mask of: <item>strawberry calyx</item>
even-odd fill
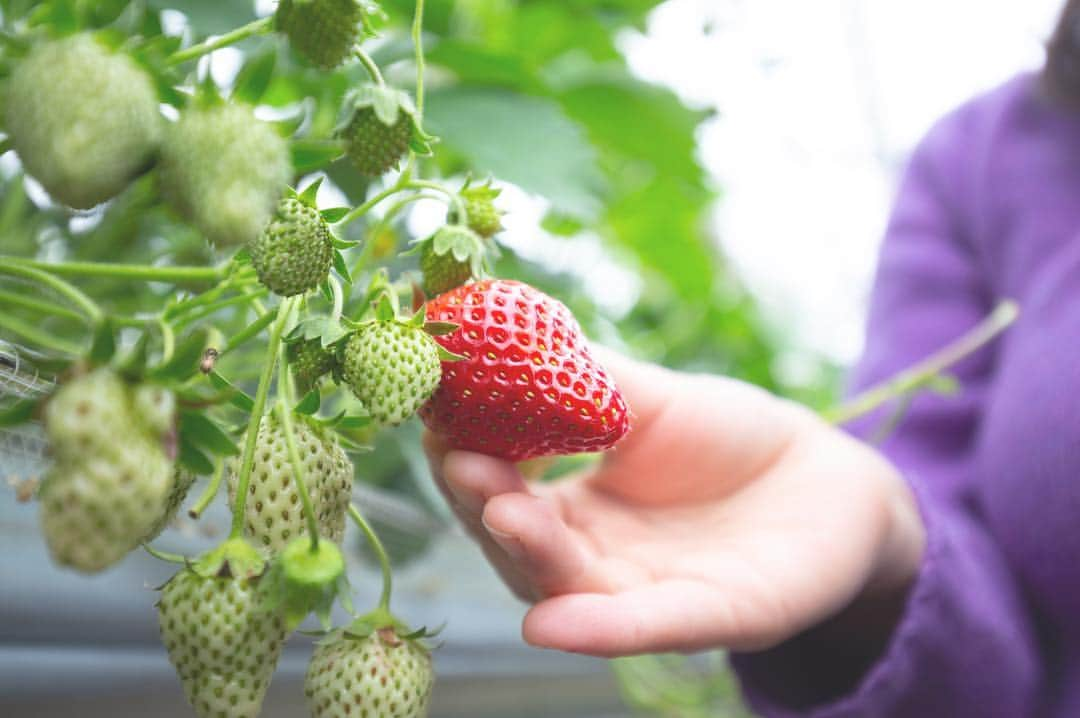
[[[189,564],[188,568],[204,578],[225,578],[248,579],[262,576],[266,568],[266,560],[252,545],[242,538],[230,538],[216,548],[209,551]]]
[[[411,97],[405,92],[396,88],[372,83],[366,83],[351,91],[345,98],[338,125],[335,129],[335,135],[346,135],[357,114],[368,109],[372,110],[378,121],[389,128],[395,126],[404,114],[410,127],[408,148],[420,156],[429,156],[432,152],[431,145],[436,141],[435,137],[425,132],[421,127],[419,113]]]
[[[345,569],[345,562],[339,547],[331,540],[321,540],[314,544],[305,536],[293,540],[273,561],[261,586],[263,593],[263,607],[268,610],[281,612],[290,631],[299,625],[313,611],[325,628],[330,627],[330,612],[335,600],[340,600],[347,609],[352,605]]]

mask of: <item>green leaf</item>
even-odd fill
[[[548,198],[558,211],[588,219],[594,219],[601,213],[600,197],[606,185],[599,169],[597,153],[580,127],[566,116],[561,108],[551,100],[518,94],[510,91],[469,87],[457,87],[432,93],[425,111],[425,123],[441,137],[445,146],[464,156],[477,174],[493,174]],[[619,122],[628,122],[630,118],[622,117]]]
[[[321,397],[318,390],[313,390],[307,393],[302,400],[294,407],[294,412],[309,416],[316,414],[320,408],[321,402]]]
[[[251,412],[254,408],[254,399],[250,396],[235,386],[216,371],[209,373],[209,378],[212,384],[226,393],[229,402],[234,406],[246,412]]]
[[[38,400],[32,399],[22,399],[6,407],[0,409],[0,427],[10,427],[25,423],[31,420],[38,404]]]
[[[178,460],[183,467],[197,474],[203,475],[212,474],[215,469],[214,463],[194,444],[190,441],[181,436],[179,443]]]
[[[341,417],[335,424],[343,430],[353,430],[365,428],[371,424],[372,418],[368,416],[349,415]]]
[[[109,318],[105,317],[95,329],[89,357],[94,364],[107,364],[116,353],[116,344],[113,324]]]
[[[298,140],[294,139],[290,144],[292,161],[295,171],[299,174],[305,174],[324,168],[343,154],[343,145],[335,141],[303,139]]]
[[[172,380],[178,381],[185,379],[195,374],[199,369],[203,353],[208,341],[208,330],[199,328],[176,346],[172,357],[167,363],[151,370],[148,375],[155,380],[163,381]]]
[[[268,88],[273,75],[277,57],[276,47],[269,50],[255,55],[248,60],[237,76],[232,95],[233,99],[253,105],[258,104]]]
[[[179,429],[181,438],[211,453],[226,456],[234,456],[239,454],[239,448],[230,436],[203,412],[185,411],[180,414]]]
[[[211,0],[149,0],[149,5],[156,10],[175,9],[185,14],[197,35],[216,35],[225,33],[255,20],[254,4],[250,2]]]

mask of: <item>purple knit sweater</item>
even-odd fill
[[[963,392],[953,397],[921,396],[883,450],[914,486],[928,532],[927,554],[899,622],[882,654],[869,663],[847,660],[837,650],[803,635],[767,652],[733,657],[750,704],[764,716],[977,717],[1080,716],[1080,118],[1044,100],[1034,76],[1023,76],[961,107],[936,125],[913,154],[902,184],[882,249],[870,315],[866,353],[855,374],[855,389],[874,383],[919,360],[979,322],[1001,298],[1012,297],[1021,304],[1021,319],[1003,338],[956,368]],[[851,428],[864,437],[881,415]],[[823,683],[845,688],[823,695]]]

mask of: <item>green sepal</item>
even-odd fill
[[[305,395],[301,401],[293,408],[294,412],[308,416],[312,416],[318,412],[321,404],[321,397],[320,393],[317,389],[313,389]]]
[[[40,400],[36,399],[22,399],[0,409],[0,428],[14,426],[25,423],[32,419],[39,404]]]
[[[272,80],[278,54],[275,47],[267,51],[252,57],[247,61],[234,80],[232,94],[232,99],[252,105],[258,104],[268,89]]]
[[[351,240],[346,240],[339,237],[332,233],[331,234],[330,238],[333,248],[340,250],[351,249],[359,244],[359,242]]]
[[[444,336],[452,333],[460,328],[460,325],[452,322],[434,321],[429,321],[424,323],[422,327],[425,332],[432,336]]]
[[[409,318],[404,324],[409,327],[414,328],[423,328],[425,321],[425,311],[423,306],[421,305]]]
[[[243,538],[230,538],[222,544],[199,557],[190,566],[198,575],[209,578],[215,577],[245,579],[261,576],[266,569],[266,561],[259,552]]]
[[[328,348],[346,338],[349,333],[342,327],[340,322],[336,321],[330,317],[312,317],[302,321],[291,331],[286,339],[286,343],[294,343],[319,338],[323,348]]]
[[[240,454],[239,447],[230,436],[203,412],[197,411],[181,411],[179,422],[180,439],[191,441],[194,445],[211,453],[222,456],[235,456]]]
[[[326,222],[330,224],[335,224],[348,215],[351,210],[349,207],[336,207],[332,208],[328,208],[320,211],[321,215]]]
[[[333,266],[338,275],[348,284],[352,283],[351,275],[344,257],[339,249],[335,248],[332,255],[333,261]]]
[[[378,321],[388,322],[396,320],[396,308],[392,297],[397,298],[392,292],[383,292],[380,296],[375,307],[375,316]]]
[[[89,354],[89,358],[92,363],[100,365],[108,363],[114,356],[117,348],[115,336],[115,328],[110,318],[106,317],[99,322],[95,328]]]
[[[293,167],[298,174],[306,174],[326,167],[345,153],[345,145],[341,142],[329,140],[301,139],[293,139],[290,143],[290,150]]]
[[[424,131],[420,124],[419,114],[411,96],[403,91],[389,86],[367,83],[351,91],[344,100],[339,122],[333,134],[337,135],[348,127],[357,111],[370,107],[379,121],[388,126],[392,126],[398,122],[401,112],[408,116],[411,127],[409,146],[411,150],[419,156],[429,156],[432,152],[431,147],[438,139]]]
[[[126,377],[133,380],[141,379],[146,373],[149,359],[150,333],[143,331],[129,351],[125,352],[116,365],[117,370]]]
[[[235,407],[246,412],[251,412],[254,407],[254,399],[226,379],[216,371],[212,371],[208,376],[211,383],[217,388],[223,391],[226,396],[226,400]]]
[[[309,184],[297,197],[298,200],[309,207],[317,209],[317,204],[316,200],[318,191],[323,181],[324,177],[319,177]]]
[[[241,248],[233,255],[232,260],[234,266],[241,267],[251,265],[252,260],[248,248],[245,246]]]
[[[330,626],[330,612],[336,599],[351,609],[351,600],[343,555],[335,543],[321,538],[315,548],[307,535],[293,540],[272,562],[260,586],[262,609],[282,613],[288,630],[294,630],[309,614],[314,613],[327,630]]]
[[[451,352],[443,347],[442,345],[437,343],[437,349],[440,361],[446,361],[453,362],[465,360],[468,357]]]

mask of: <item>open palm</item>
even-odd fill
[[[807,411],[734,380],[676,373],[604,353],[603,357],[634,412],[633,432],[592,472],[550,484],[527,483],[514,464],[473,453],[448,451],[438,438],[428,435],[426,443],[436,478],[455,511],[507,583],[523,599],[536,603],[525,619],[523,637],[535,645],[602,656],[721,647],[747,651],[772,645],[834,614],[862,594],[889,590],[910,580],[921,553],[921,533],[912,500],[891,466],[873,451],[826,425]]]

